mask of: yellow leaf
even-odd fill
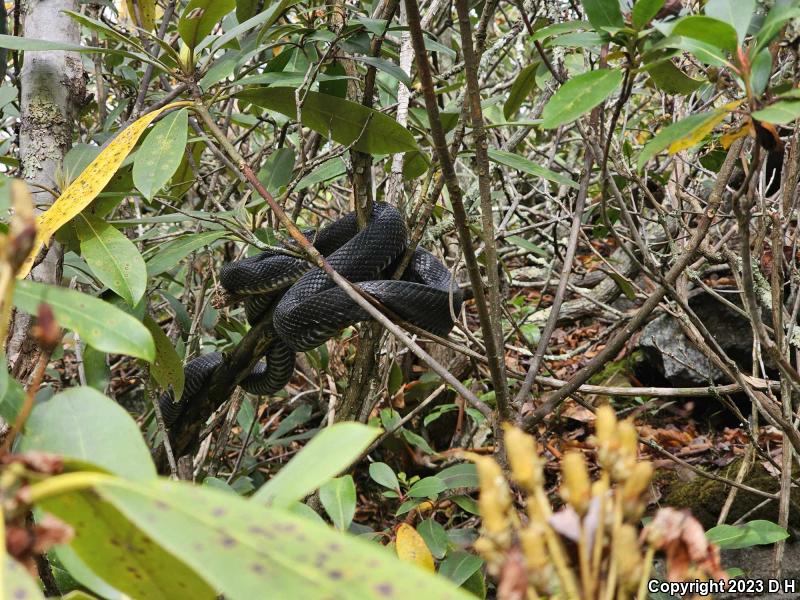
[[[421,567],[430,572],[434,572],[434,560],[424,540],[416,530],[410,525],[403,523],[398,527],[396,541],[396,551],[399,558],[405,561],[413,563]]]
[[[749,120],[747,124],[739,128],[724,134],[720,140],[723,149],[728,149],[733,142],[742,137],[749,135],[754,135],[753,124]]]
[[[132,20],[140,27],[151,32],[155,27],[155,0],[126,0],[127,10]],[[138,5],[138,14],[141,18],[141,24],[137,18],[137,12],[134,5]]]
[[[711,115],[700,125],[694,129],[687,135],[672,142],[668,148],[669,154],[674,154],[692,147],[700,142],[733,110],[741,103],[741,99],[727,104]]]
[[[122,163],[131,151],[149,124],[162,113],[168,109],[192,105],[190,101],[179,101],[167,105],[141,117],[120,133],[108,145],[62,193],[45,212],[37,217],[37,234],[33,249],[20,268],[17,277],[21,279],[29,273],[42,246],[49,241],[56,231],[88,206],[110,181]]]

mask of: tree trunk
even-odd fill
[[[36,186],[41,185],[51,190],[56,188],[55,174],[60,170],[63,159],[72,142],[72,125],[77,116],[77,109],[85,95],[84,71],[80,56],[75,53],[59,51],[25,52],[23,67],[19,77],[21,89],[21,122],[19,140],[22,178],[31,184],[34,201],[39,210],[46,209],[54,200],[51,194]],[[78,11],[77,0],[31,0],[19,4],[24,37],[76,44],[80,42],[80,30],[76,22],[62,12],[66,10]],[[7,346],[7,352],[13,373],[24,381],[38,360],[38,349],[28,334],[31,322],[30,315],[18,312],[13,315]],[[61,280],[63,253],[59,245],[53,241],[43,259],[32,271],[30,277],[43,283],[57,284]]]

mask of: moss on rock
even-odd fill
[[[728,496],[729,488],[725,483],[696,475],[689,481],[682,481],[673,475],[667,484],[668,488],[661,501],[661,505],[689,509],[696,518],[707,528],[715,526],[722,508]],[[745,485],[770,493],[776,493],[779,489],[779,481],[764,468],[760,461],[756,461],[743,481]],[[740,489],[737,493],[726,523],[732,523],[764,501],[764,497]],[[778,517],[778,501],[771,501],[747,516],[745,520],[765,519],[775,522]],[[800,488],[791,488],[790,529],[800,530]],[[719,472],[720,476],[734,481],[743,459],[738,459]],[[794,475],[798,474],[797,468]]]

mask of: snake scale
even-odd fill
[[[293,374],[296,353],[315,348],[350,325],[369,319],[369,315],[351,299],[324,272],[302,259],[272,251],[225,264],[220,271],[220,282],[230,298],[243,302],[248,322],[252,325],[271,315],[273,325],[268,329],[272,339],[266,349],[264,357],[239,384],[248,393],[266,395],[283,389]],[[400,280],[390,279],[408,246],[408,234],[404,219],[397,209],[385,203],[376,203],[367,226],[359,231],[355,212],[351,212],[316,232],[305,232],[306,236],[335,270],[404,320],[437,335],[446,336],[453,326],[453,315],[459,314],[463,298],[458,286],[453,286],[450,271],[430,252],[418,247]],[[181,399],[175,403],[172,392],[165,392],[158,401],[166,426],[175,425],[189,404],[206,392],[213,373],[224,361],[222,353],[214,352],[192,359],[184,366],[185,384]]]

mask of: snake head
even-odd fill
[[[211,301],[212,307],[218,310],[235,303],[240,299],[228,292],[226,289],[217,283]]]

